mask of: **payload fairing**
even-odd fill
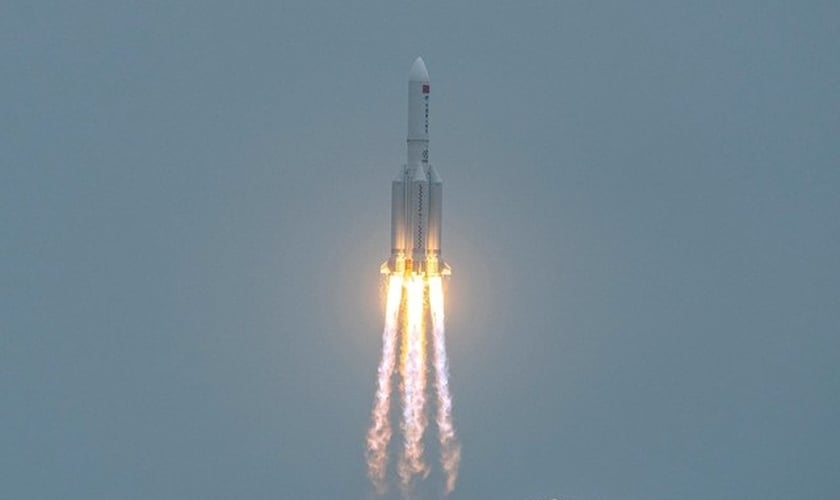
[[[382,274],[417,274],[431,276],[451,274],[449,266],[441,259],[442,180],[429,160],[429,110],[431,90],[429,75],[422,58],[418,57],[414,62],[409,74],[408,95],[407,163],[401,167],[392,183],[391,234],[391,256],[381,267]]]

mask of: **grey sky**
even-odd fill
[[[453,499],[836,499],[840,488],[840,99],[840,5],[836,2],[408,2],[390,1],[340,2],[4,2],[0,16],[0,499],[369,498],[363,452],[380,346],[381,312],[378,266],[388,253],[389,181],[404,158],[406,74],[415,56],[424,56],[434,85],[431,157],[445,181],[444,254],[453,267],[447,314],[455,417],[464,448],[461,478]]]

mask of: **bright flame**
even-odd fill
[[[386,307],[385,326],[383,332],[383,349],[382,356],[378,370],[378,381],[374,407],[372,413],[372,424],[367,436],[367,451],[368,473],[379,495],[386,493],[387,448],[392,434],[389,418],[391,383],[395,362],[398,327],[398,319],[402,293],[402,277],[397,274],[390,276]]]
[[[447,495],[453,491],[457,478],[460,459],[461,449],[456,437],[452,417],[452,400],[449,390],[448,377],[448,365],[445,342],[444,303],[442,281],[440,277],[430,277],[429,282],[430,305],[432,320],[435,384],[437,403],[436,423],[438,428],[441,458],[441,463],[446,479],[445,491]]]
[[[449,389],[447,356],[445,342],[443,281],[439,275],[428,277],[416,274],[406,275],[395,273],[389,276],[382,358],[378,370],[378,382],[372,415],[372,423],[367,435],[367,451],[368,473],[378,494],[383,495],[387,489],[387,473],[388,451],[392,431],[389,419],[391,386],[399,346],[399,365],[402,412],[401,428],[404,439],[403,451],[397,469],[403,496],[410,497],[415,479],[428,477],[430,470],[423,457],[424,450],[423,439],[427,423],[426,407],[427,345],[425,320],[429,312],[431,317],[432,360],[436,401],[436,420],[441,455],[440,460],[445,479],[445,496],[452,492],[457,479],[461,448],[456,436],[452,416],[452,400]],[[429,290],[428,305],[425,300],[427,286]]]
[[[425,403],[426,379],[425,348],[425,335],[423,317],[425,284],[423,277],[414,275],[406,283],[407,300],[405,344],[408,348],[403,351],[404,368],[403,375],[403,417],[402,428],[404,436],[404,451],[398,468],[403,493],[408,497],[413,478],[419,475],[424,477],[430,472],[423,459],[424,449],[422,439],[426,424]]]

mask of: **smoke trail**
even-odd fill
[[[402,427],[405,441],[403,454],[398,470],[404,495],[409,496],[414,476],[420,475],[424,477],[428,474],[429,470],[423,459],[423,448],[422,437],[426,426],[425,403],[425,340],[423,320],[425,283],[422,277],[414,276],[407,282],[407,323],[405,331],[407,349],[403,354],[403,418]]]
[[[429,281],[430,306],[433,325],[433,341],[435,384],[437,400],[437,408],[436,421],[438,429],[441,457],[441,463],[446,479],[445,491],[447,495],[453,491],[457,478],[461,452],[461,447],[457,440],[452,419],[452,401],[448,384],[448,365],[445,342],[444,308],[442,282],[440,277],[432,277]]]
[[[395,362],[398,327],[398,320],[402,291],[402,277],[398,275],[391,275],[389,281],[383,339],[382,357],[378,369],[378,382],[372,414],[372,423],[367,435],[367,452],[368,474],[378,494],[383,495],[386,491],[387,451],[392,432],[388,416],[390,405],[391,383]]]

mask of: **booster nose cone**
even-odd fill
[[[417,57],[414,62],[411,68],[409,75],[409,81],[416,82],[429,82],[429,75],[422,57]]]

